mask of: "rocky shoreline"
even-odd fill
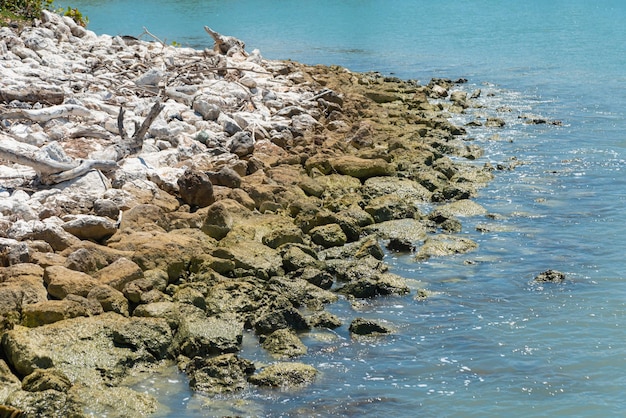
[[[40,21],[19,31],[0,27],[0,267],[0,409],[22,411],[23,416],[148,416],[159,409],[158,399],[127,387],[131,378],[175,362],[189,377],[192,389],[209,394],[231,393],[253,385],[272,387],[303,386],[313,381],[318,371],[296,359],[308,350],[298,336],[310,329],[348,327],[353,335],[376,335],[392,332],[383,324],[356,317],[349,325],[323,309],[340,298],[352,300],[410,293],[403,278],[388,271],[383,259],[386,251],[413,252],[417,261],[474,250],[477,244],[460,235],[460,217],[484,214],[486,210],[470,200],[492,177],[493,167],[470,164],[482,153],[449,118],[472,106],[480,91],[469,94],[457,88],[458,81],[436,79],[425,85],[372,73],[356,74],[346,69],[263,59],[258,51],[246,52],[241,41],[211,32],[214,49],[193,50],[125,37],[97,36],[66,18],[45,11]],[[239,355],[244,330],[253,330],[261,346],[276,357],[276,363],[262,368]],[[503,121],[492,117],[483,122],[497,131]],[[429,297],[423,289],[415,297]]]

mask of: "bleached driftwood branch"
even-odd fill
[[[117,147],[122,151],[117,153],[117,160],[77,160],[69,162],[57,161],[42,155],[36,147],[28,146],[0,132],[0,158],[15,163],[31,167],[38,175],[42,184],[55,184],[81,176],[94,169],[108,171],[116,169],[118,160],[137,151],[141,147],[144,138],[149,128],[164,107],[158,99],[151,109],[146,118],[130,140],[127,137],[123,124],[124,111],[121,107],[118,119],[121,140]],[[39,109],[20,109],[1,115],[0,118],[23,118],[40,122],[71,115],[78,116],[89,116],[89,110],[81,106],[71,105],[62,105]]]
[[[71,104],[64,104],[38,109],[17,109],[0,115],[0,120],[7,119],[26,119],[40,123],[49,121],[53,119],[61,118],[71,116],[87,117],[91,116],[91,112],[83,106]]]
[[[46,184],[54,184],[75,178],[84,174],[93,169],[106,170],[111,170],[117,168],[117,161],[81,160],[69,162],[62,162],[43,157],[37,153],[38,149],[26,147],[18,141],[4,134],[0,134],[0,158],[6,160],[33,168],[40,178],[41,183]]]

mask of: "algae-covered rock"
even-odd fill
[[[114,384],[127,375],[130,369],[145,367],[165,358],[172,343],[170,328],[164,320],[147,318],[129,318],[111,312],[92,317],[74,318],[35,328],[16,327],[2,336],[2,346],[11,365],[21,375],[29,375],[37,369],[45,369],[53,367],[64,373],[73,384],[82,383],[87,385]]]
[[[377,197],[371,200],[364,209],[367,212],[371,215],[375,222],[382,222],[396,219],[415,218],[420,218],[420,213],[415,201],[414,203],[394,194],[390,194]]]
[[[5,404],[7,397],[13,392],[17,390],[21,389],[21,382],[19,378],[15,376],[7,364],[4,360],[0,359],[0,404]]]
[[[347,238],[342,229],[338,224],[333,223],[330,224],[319,226],[312,229],[309,233],[313,242],[325,248],[342,246],[347,242]]]
[[[308,318],[308,321],[311,326],[317,328],[323,328],[334,329],[339,327],[343,324],[340,318],[337,317],[337,316],[326,311],[319,311],[321,312],[316,312]]]
[[[354,156],[346,155],[340,157],[336,157],[329,160],[330,164],[335,171],[341,174],[350,176],[361,179],[366,179],[372,177],[390,175],[394,173],[394,167],[386,161],[381,159],[365,159]]]
[[[279,329],[289,328],[297,331],[308,330],[310,327],[308,323],[302,314],[298,310],[293,307],[288,307],[281,309],[273,309],[257,318],[253,324],[255,331],[259,334],[269,334]]]
[[[265,338],[262,343],[262,347],[276,357],[297,357],[306,354],[307,348],[293,330],[285,329],[280,329],[275,331],[266,337]]]
[[[224,354],[212,358],[196,357],[186,364],[185,371],[189,378],[189,385],[193,390],[210,394],[219,394],[228,393],[244,389],[247,385],[247,379],[255,370],[253,363],[247,360],[241,358],[234,354]]]
[[[207,318],[199,315],[181,316],[177,334],[175,338],[176,344],[179,348],[180,353],[188,357],[214,355],[237,352],[240,348],[243,337],[243,324],[238,322],[214,318]]]
[[[98,285],[90,290],[87,296],[88,299],[95,300],[100,304],[105,312],[114,312],[125,316],[129,316],[129,307],[128,300],[125,298],[123,293],[108,285]]]
[[[71,388],[72,384],[68,377],[61,371],[53,368],[48,369],[38,369],[24,378],[22,384],[22,389],[31,392],[39,392],[47,390],[54,390],[60,392],[66,392]]]
[[[305,386],[313,382],[318,373],[314,367],[301,363],[287,363],[283,362],[270,365],[261,369],[259,372],[249,377],[248,381],[253,384],[260,386],[277,387],[287,388],[292,387],[300,387]]]
[[[474,250],[478,247],[477,243],[467,238],[461,236],[441,234],[428,238],[418,250],[415,257],[417,261],[425,260],[431,257],[439,257],[466,253]]]
[[[391,332],[391,329],[380,323],[378,321],[370,320],[363,318],[357,318],[352,321],[350,325],[349,330],[352,334],[363,335],[372,335],[387,334]]]
[[[84,305],[76,301],[64,299],[65,300],[48,300],[33,304],[24,305],[22,309],[22,325],[29,327],[37,327],[42,325],[49,324],[67,319],[79,317],[86,317],[91,315],[91,311]]]
[[[87,274],[69,269],[62,266],[50,266],[45,269],[44,280],[46,282],[48,292],[53,298],[62,299],[71,294],[82,296],[86,296],[92,288],[98,285],[98,281]]]
[[[559,271],[550,269],[543,272],[537,275],[533,280],[536,283],[560,283],[564,282],[566,278],[565,274]]]

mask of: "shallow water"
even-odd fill
[[[468,417],[501,416],[620,416],[626,408],[623,392],[626,382],[624,330],[626,323],[626,222],[622,214],[626,196],[626,180],[623,174],[626,146],[626,31],[626,5],[623,1],[537,0],[506,2],[452,0],[443,2],[398,0],[344,1],[166,1],[113,1],[71,1],[90,18],[90,29],[99,33],[140,35],[144,27],[162,39],[200,48],[211,45],[202,25],[247,41],[248,49],[259,48],[265,57],[346,66],[355,71],[375,71],[428,82],[431,77],[468,78],[467,90],[482,88],[485,110],[507,105],[513,111],[497,114],[508,122],[495,139],[493,132],[477,127],[469,133],[487,152],[476,164],[510,164],[512,157],[524,163],[512,171],[498,171],[495,181],[482,191],[477,201],[502,219],[480,217],[463,220],[463,233],[481,244],[475,253],[418,263],[409,256],[386,256],[394,271],[437,294],[425,301],[414,300],[412,296],[375,299],[353,307],[344,301],[327,308],[347,324],[336,331],[318,332],[304,337],[310,351],[302,360],[323,372],[314,385],[298,391],[251,390],[235,397],[212,399],[190,394],[183,376],[173,371],[168,384],[160,378],[143,385],[170,406],[170,416],[382,416]],[[398,332],[392,336],[371,340],[351,340],[346,326],[356,316],[386,319]],[[531,285],[532,277],[549,268],[566,272],[569,281],[560,285]],[[264,363],[273,360],[257,349],[254,335],[246,335],[242,356]],[[562,126],[524,124],[517,116],[528,113],[563,122]],[[477,232],[478,224],[487,224],[492,232]],[[467,114],[455,121],[461,124],[474,117]]]

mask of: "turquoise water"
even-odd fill
[[[313,386],[297,391],[250,390],[233,398],[210,399],[190,394],[183,377],[178,374],[143,385],[171,406],[170,416],[279,416],[518,417],[592,417],[625,416],[626,354],[624,331],[626,320],[626,219],[622,213],[626,198],[626,180],[623,174],[626,148],[626,2],[614,0],[442,1],[363,0],[355,1],[200,1],[71,1],[90,18],[90,28],[98,33],[140,35],[144,27],[162,39],[200,48],[211,45],[202,25],[246,41],[249,50],[258,48],[266,58],[292,59],[308,63],[339,64],[356,71],[375,71],[428,82],[431,77],[468,78],[467,89],[483,88],[483,102],[490,107],[510,106],[499,140],[489,139],[494,133],[477,127],[469,133],[487,152],[477,163],[508,164],[513,156],[524,163],[512,171],[499,171],[495,181],[482,191],[477,201],[504,219],[477,218],[463,220],[463,233],[480,243],[478,252],[418,264],[409,257],[386,257],[396,272],[439,294],[424,302],[410,297],[369,300],[356,309],[343,301],[328,308],[348,323],[356,316],[386,319],[399,330],[394,336],[372,341],[352,341],[346,328],[306,336],[310,353],[301,360],[318,368],[323,374]],[[565,272],[570,279],[563,285],[532,286],[532,277],[549,268]],[[517,117],[525,112],[564,122],[562,126],[526,125]],[[256,349],[255,336],[246,335],[243,356],[260,362],[272,360]],[[476,232],[478,223],[498,227],[498,232]]]

